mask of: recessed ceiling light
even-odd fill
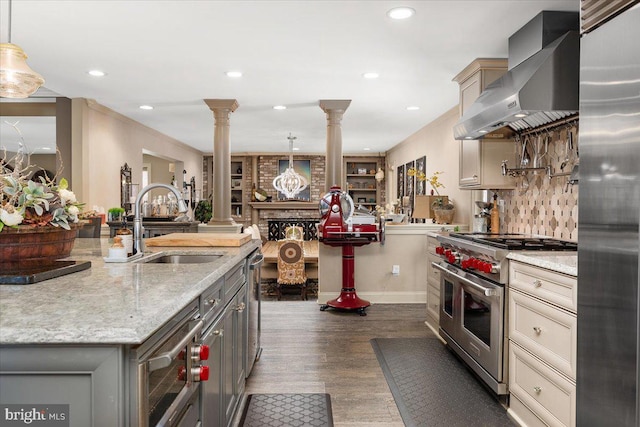
[[[379,74],[375,72],[367,72],[363,74],[363,77],[367,79],[375,79],[379,77]]]
[[[362,151],[368,151],[372,150],[368,147],[366,147],[362,149],[364,150]]]
[[[47,151],[52,149],[51,147],[45,146],[40,149],[44,150],[48,150]]]
[[[241,77],[242,76],[242,72],[238,71],[229,71],[225,73],[228,77],[237,78]]]
[[[153,110],[154,107],[150,105],[142,105],[138,107],[141,109],[144,110]]]
[[[419,106],[410,106],[406,107],[406,110],[412,111],[417,110],[421,109],[420,108]]]
[[[515,114],[515,117],[520,118],[526,117],[527,115],[528,114],[520,113],[519,114]]]
[[[387,13],[388,16],[393,19],[400,20],[406,19],[414,15],[415,14],[415,10],[409,7],[399,7],[389,10]]]
[[[464,138],[468,140],[474,139],[472,137],[468,136]]]
[[[299,151],[299,147],[294,147],[293,146],[292,151]]]
[[[283,105],[277,105],[272,108],[275,110],[283,110],[287,109],[287,107]]]
[[[485,134],[489,132],[486,130],[481,130],[480,129],[479,133]]]
[[[91,70],[87,72],[90,75],[96,77],[102,77],[106,75],[106,73],[100,70]]]

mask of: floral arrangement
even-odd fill
[[[425,172],[416,169],[413,167],[408,169],[407,174],[409,176],[413,176],[419,181],[427,181],[431,186],[434,192],[439,196],[438,188],[446,188],[439,180],[438,176],[444,173],[443,171],[436,171],[431,177],[427,178]]]
[[[35,166],[22,166],[29,158],[23,154],[24,143],[21,148],[12,160],[13,169],[7,159],[6,150],[0,161],[0,233],[6,227],[17,228],[21,226],[36,227],[53,226],[71,230],[70,224],[78,222],[82,204],[77,201],[74,193],[68,189],[68,181],[63,178],[56,184],[54,179],[38,174],[32,175]],[[13,125],[17,132],[21,135],[15,124]]]

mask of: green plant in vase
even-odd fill
[[[121,207],[113,207],[109,209],[108,210],[108,215],[109,221],[121,221],[125,212],[125,209]]]

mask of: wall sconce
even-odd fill
[[[379,183],[383,181],[385,176],[384,171],[383,172],[382,168],[378,168],[378,170],[375,175],[375,178]]]

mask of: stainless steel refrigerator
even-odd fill
[[[640,426],[640,345],[639,260],[640,178],[640,24],[640,5],[636,5],[581,38],[580,96],[580,143],[578,286],[577,420],[577,426]]]

